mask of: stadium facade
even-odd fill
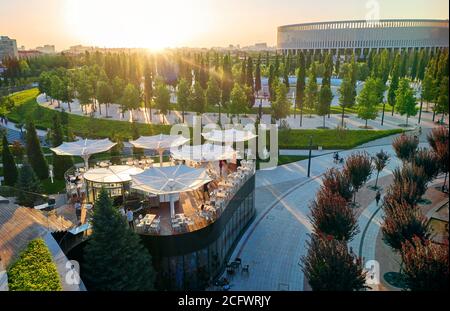
[[[278,27],[277,40],[277,46],[278,50],[284,53],[296,54],[300,51],[327,51],[335,54],[339,51],[345,51],[352,50],[358,55],[365,55],[373,49],[379,50],[384,49],[394,50],[419,49],[428,49],[435,50],[441,48],[447,48],[449,45],[449,20],[398,19],[392,20],[367,21],[363,20],[323,22],[287,25]]]

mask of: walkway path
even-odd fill
[[[108,114],[111,119],[130,121],[133,119],[140,123],[169,124],[180,123],[182,119],[181,111],[172,111],[166,116],[161,115],[156,113],[156,109],[152,109],[152,113],[150,116],[150,110],[141,108],[132,112],[125,112],[123,116],[120,112],[119,105],[111,103],[108,109]],[[402,128],[398,125],[405,123],[405,118],[395,114],[391,117],[391,112],[386,111],[385,116],[384,125],[381,127],[381,112],[376,120],[369,120],[368,125],[375,129],[389,129]],[[307,114],[303,119],[303,124],[300,128],[300,120],[298,114],[295,118],[292,114],[286,120],[289,125],[292,129],[314,129],[322,126],[323,118],[315,115],[311,119]],[[52,104],[47,100],[45,94],[41,94],[37,97],[37,101],[40,105],[52,109],[64,109],[69,112],[68,103],[61,103],[61,108],[56,108],[57,104],[56,101]],[[345,121],[346,127],[350,129],[360,129],[366,122],[358,118],[353,114],[349,114]],[[326,127],[333,128],[341,124],[341,114],[333,114],[330,118],[326,118]],[[218,119],[218,113],[202,113],[203,120],[203,124],[212,123],[216,123]],[[101,106],[102,115],[99,109],[94,113],[91,106],[86,106],[86,112],[93,115],[98,118],[106,118],[106,113],[104,105]],[[71,113],[79,115],[85,115],[77,99],[71,103]],[[433,123],[431,121],[432,113],[422,113],[422,127],[432,127]],[[254,123],[256,118],[256,114],[250,114],[245,117],[239,117],[242,124]],[[185,120],[191,127],[195,113],[189,111],[185,116]],[[417,125],[418,117],[410,117],[409,122],[411,129]],[[262,123],[269,124],[271,119],[270,114],[264,114],[262,118]],[[221,124],[226,124],[231,122],[224,112],[221,116]]]
[[[232,290],[304,290],[304,283],[303,274],[300,267],[300,258],[306,254],[307,248],[306,242],[311,231],[311,226],[308,219],[309,213],[309,206],[321,184],[320,176],[329,168],[335,166],[330,154],[313,158],[311,169],[311,178],[306,178],[307,166],[307,160],[301,161],[278,167],[272,170],[257,171],[256,176],[256,218],[244,234],[232,255],[231,260],[237,257],[241,258],[244,265],[249,263],[250,269],[249,275],[235,275],[231,281]],[[365,233],[361,232],[351,243],[355,251],[362,254],[367,260],[374,258],[375,242],[373,238],[377,236],[377,227],[369,227]],[[378,146],[364,148],[371,156],[382,148],[390,154],[392,158],[387,168],[380,174],[380,178],[389,175],[393,169],[402,163],[395,156],[390,144],[381,147],[375,141],[374,144]],[[358,219],[361,231],[365,229],[368,221],[376,222],[380,219],[372,217],[377,209],[374,203],[369,203],[367,209],[363,211]],[[346,157],[356,150],[341,151],[342,156]]]

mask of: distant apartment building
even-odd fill
[[[77,55],[75,54],[82,54],[86,52],[86,51],[91,52],[92,52],[98,49],[97,48],[89,46],[78,45],[72,46],[67,50],[63,52]]]
[[[37,50],[19,50],[18,53],[18,58],[23,59],[28,59],[36,57],[42,55],[43,53]]]
[[[16,58],[18,57],[18,53],[17,44],[15,39],[10,39],[9,37],[5,36],[0,36],[0,61],[5,58]]]
[[[46,45],[42,46],[39,46],[34,49],[42,53],[47,54],[52,54],[56,53],[56,50],[54,45]]]

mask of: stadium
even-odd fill
[[[299,51],[328,51],[334,54],[348,50],[352,50],[358,55],[363,55],[374,49],[378,50],[383,49],[395,50],[416,49],[422,49],[424,48],[433,50],[449,46],[449,20],[398,19],[392,20],[368,21],[364,20],[323,22],[287,25],[278,27],[277,40],[277,46],[278,50],[284,53],[296,54]]]

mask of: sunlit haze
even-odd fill
[[[19,46],[23,45],[29,48],[44,44],[55,44],[58,50],[77,44],[92,45],[103,47],[141,47],[155,49],[184,46],[200,47],[226,46],[230,44],[251,45],[257,42],[266,42],[270,45],[276,45],[276,27],[285,24],[304,22],[357,19],[364,19],[367,12],[366,1],[358,0],[335,1],[327,0],[310,1],[304,0],[247,0],[243,1],[235,0],[222,1],[212,0],[73,0],[0,0],[0,33],[15,38]],[[448,19],[448,0],[379,0],[381,18],[425,18]]]

